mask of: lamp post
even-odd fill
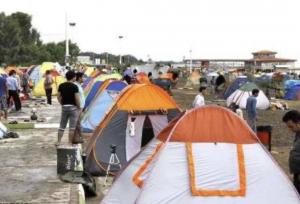
[[[65,36],[66,40],[65,38],[66,43],[64,44],[66,45],[65,52],[66,50],[65,55],[65,65],[68,66],[69,66],[69,60],[70,56],[69,51],[69,42],[68,29],[69,25],[71,27],[73,27],[77,24],[73,22],[70,22],[69,24],[67,14],[66,12],[65,21]]]
[[[189,70],[191,74],[192,72],[192,50],[191,49],[189,50],[190,54],[190,70]]]
[[[121,41],[124,37],[125,36],[119,35],[118,37],[120,40],[120,57],[119,62],[121,66],[122,64],[122,60],[121,47]]]

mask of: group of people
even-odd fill
[[[257,111],[256,108],[257,101],[256,97],[258,96],[259,92],[259,90],[257,89],[253,89],[252,91],[252,95],[249,97],[248,97],[246,105],[247,120],[249,125],[252,129],[252,130],[256,132]],[[207,88],[206,86],[202,86],[199,88],[199,92],[196,96],[192,104],[192,107],[195,108],[200,107],[205,105],[205,98],[204,98],[207,93]],[[240,117],[243,119],[244,119],[243,112],[240,108],[238,104],[234,103],[232,103],[229,108],[234,112]]]
[[[15,111],[21,111],[22,106],[19,94],[22,88],[22,86],[20,78],[17,74],[15,70],[11,70],[8,75],[9,76],[1,75],[0,76],[0,108],[1,112],[0,116],[3,116],[5,120],[6,118],[7,120],[8,112],[8,108],[12,107],[11,102],[13,101],[15,107]]]

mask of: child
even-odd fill
[[[243,111],[239,108],[239,104],[238,106],[237,104],[233,102],[233,103],[230,104],[229,108],[235,113],[242,119],[244,119],[243,116]]]

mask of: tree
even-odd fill
[[[29,64],[34,61],[36,56],[38,52],[38,47],[41,43],[39,34],[36,29],[32,28],[31,22],[32,18],[27,14],[20,12],[11,14],[10,16],[5,16],[5,14],[1,12],[0,23],[1,27],[0,40],[1,47],[0,48],[0,53],[3,57],[0,62],[4,62],[10,64]]]
[[[58,63],[64,64],[65,48],[65,41],[57,43],[51,43],[43,44],[40,38],[40,34],[36,29],[32,27],[32,17],[25,13],[17,12],[7,16],[4,13],[0,13],[0,64],[4,63],[10,65],[23,65],[40,64],[45,61],[60,62]],[[80,51],[79,47],[74,43],[70,42],[69,45],[71,58],[71,62],[75,62],[76,58]]]
[[[65,41],[61,41],[63,42],[55,43],[48,43],[44,45],[44,46],[46,50],[49,54],[50,56],[48,59],[48,61],[59,62],[60,64],[64,64],[65,62]],[[70,54],[71,56],[70,61],[71,63],[75,63],[76,61],[76,59],[80,51],[79,47],[76,45],[78,44],[72,43],[70,40],[69,45]]]

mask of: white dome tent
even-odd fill
[[[281,204],[285,203],[292,204],[300,204],[300,199],[293,185],[260,142],[253,131],[249,128],[247,124],[235,114],[227,109],[217,106],[207,106],[188,111],[173,121],[164,129],[160,133],[157,138],[153,139],[140,154],[135,157],[116,179],[112,187],[100,204],[119,204],[123,203],[130,204],[212,204]]]
[[[255,89],[259,89],[255,84],[251,82],[247,82],[242,86],[231,94],[227,99],[227,106],[230,106],[231,103],[236,103],[241,108],[245,109],[248,97],[252,95],[252,90]],[[269,100],[268,99],[262,90],[259,90],[259,93],[257,99],[257,103],[256,108],[259,109],[265,110],[269,108],[270,104]]]

